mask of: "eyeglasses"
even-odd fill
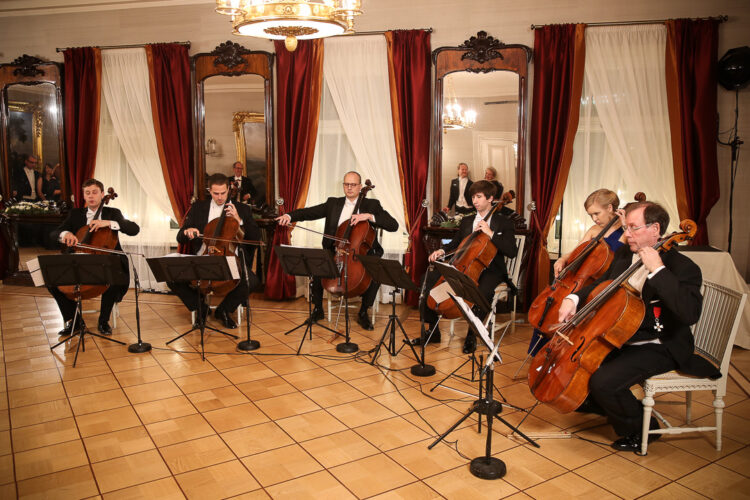
[[[343,186],[346,188],[354,188],[362,184],[360,183],[343,183]]]
[[[655,223],[650,223],[635,227],[631,226],[627,226],[625,230],[630,232],[631,234],[643,228],[652,226]]]

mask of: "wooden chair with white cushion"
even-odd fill
[[[720,370],[721,377],[716,379],[696,377],[673,371],[651,377],[644,382],[643,415],[641,455],[647,455],[648,434],[679,434],[689,432],[715,431],[716,450],[721,450],[722,419],[731,351],[734,343],[747,295],[705,280],[702,288],[703,304],[700,319],[692,328],[695,341],[695,352]],[[654,394],[661,392],[675,392],[685,391],[686,419],[685,426],[673,426],[654,409]],[[715,426],[692,426],[691,410],[692,391],[714,391],[714,400]],[[666,427],[661,429],[649,430],[652,411]],[[683,404],[680,402],[659,400],[659,404]]]

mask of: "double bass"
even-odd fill
[[[232,182],[226,201],[222,208],[221,215],[206,224],[203,231],[204,245],[204,251],[199,255],[218,256],[235,255],[238,242],[244,239],[244,232],[236,218],[226,216],[226,205],[231,203],[231,199],[235,196],[236,184]],[[225,296],[239,284],[240,279],[223,281],[200,281],[200,290],[203,295],[212,294],[218,296]]]
[[[374,229],[369,222],[363,221],[351,226],[350,220],[346,220],[339,225],[335,235],[337,243],[335,249],[335,263],[341,274],[338,278],[321,280],[322,286],[330,293],[338,296],[355,297],[362,295],[370,285],[372,279],[366,272],[361,262],[356,259],[356,255],[367,255],[374,243],[376,234]],[[368,178],[361,189],[352,214],[358,214],[365,195],[375,187]]]
[[[85,225],[76,231],[76,237],[80,243],[76,247],[78,253],[101,254],[111,254],[112,252],[97,251],[96,249],[113,250],[118,246],[118,234],[109,227],[100,228],[93,232],[89,225]],[[81,299],[89,299],[97,297],[105,292],[110,287],[107,285],[80,285],[78,289]],[[103,198],[92,220],[96,220],[100,218],[103,207],[118,196],[112,187],[108,187],[107,194]],[[57,288],[70,300],[76,300],[76,285],[70,285],[68,286],[61,286]],[[67,247],[63,251],[71,251]]]
[[[581,405],[588,395],[590,378],[611,351],[624,345],[639,328],[645,315],[646,307],[639,295],[627,283],[628,279],[644,265],[638,258],[631,266],[615,279],[602,282],[590,293],[591,299],[567,322],[556,331],[554,336],[533,358],[528,374],[529,387],[538,401],[549,404],[562,413],[573,411]],[[652,246],[660,252],[665,252],[678,243],[692,239],[697,229],[695,222],[685,219],[680,225],[682,232],[672,233]]]
[[[490,265],[497,253],[497,248],[492,242],[491,238],[481,231],[474,231],[462,240],[448,263],[477,283],[482,272]],[[461,317],[460,309],[453,300],[447,298],[438,302],[435,297],[441,295],[436,289],[440,286],[444,288],[449,286],[441,276],[431,291],[427,299],[427,307],[434,310],[445,319],[453,319]],[[507,192],[502,195],[501,200],[490,209],[483,220],[487,222],[494,213],[513,200],[513,192]]]
[[[563,299],[568,295],[588,285],[597,279],[607,270],[613,259],[614,255],[604,238],[613,225],[620,222],[620,218],[616,214],[593,239],[580,244],[570,253],[568,265],[555,277],[553,283],[548,286],[536,297],[530,306],[528,313],[529,323],[548,337],[554,333],[554,326],[557,322],[558,310]],[[643,202],[646,198],[644,193],[638,192],[635,196],[636,202]]]

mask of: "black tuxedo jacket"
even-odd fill
[[[631,341],[649,340],[659,338],[681,368],[686,368],[694,351],[694,342],[690,326],[698,321],[701,312],[702,298],[700,291],[702,280],[701,270],[693,261],[673,248],[660,256],[665,267],[643,285],[641,296],[646,306],[645,317],[636,333],[631,337]],[[593,283],[577,292],[582,304],[587,299],[593,288],[603,281],[616,278],[631,266],[633,254],[626,243],[615,254],[614,260],[605,274]],[[662,307],[659,320],[663,327],[661,333],[654,329],[655,322],[654,311],[655,306]]]
[[[32,189],[23,167],[15,169],[13,176],[13,188],[17,193],[17,198],[31,195]],[[36,190],[37,181],[41,175],[38,171],[34,170],[34,187]],[[37,193],[37,198],[39,197],[39,193]]]
[[[54,241],[58,241],[61,232],[68,231],[74,234],[80,229],[86,225],[86,218],[87,208],[72,208],[61,225],[51,232],[50,236]],[[100,219],[114,221],[119,224],[119,231],[130,236],[138,235],[140,228],[137,223],[125,219],[120,210],[116,208],[103,206]],[[124,268],[128,270],[128,262],[126,256],[120,256],[123,263]],[[122,250],[119,240],[115,250]]]
[[[192,228],[197,228],[202,234],[208,221],[211,199],[197,201],[193,203],[185,218],[182,226],[178,232],[177,237],[177,241],[182,244],[188,244],[190,247],[191,254],[196,255],[200,249],[203,243],[203,238],[195,238],[191,240],[184,233],[185,229]],[[241,226],[244,232],[244,239],[259,241],[261,238],[260,230],[252,216],[252,210],[248,205],[241,203],[236,203],[235,206],[238,214],[243,222]]]
[[[514,223],[506,217],[496,213],[490,218],[490,227],[494,233],[491,241],[494,244],[498,251],[496,255],[486,270],[496,274],[501,277],[501,281],[507,280],[507,268],[505,262],[505,257],[514,258],[517,254],[517,248],[515,243],[514,228]],[[474,216],[466,216],[461,221],[458,232],[454,236],[453,240],[441,248],[447,253],[457,249],[461,242],[473,232],[473,226]]]
[[[289,213],[292,222],[321,219],[325,218],[324,234],[335,235],[338,227],[338,222],[345,203],[345,197],[330,197],[323,203],[315,206],[299,209]],[[377,228],[382,228],[387,231],[394,232],[398,230],[398,223],[388,212],[383,209],[379,201],[371,198],[363,198],[359,213],[369,213],[374,215],[376,221],[369,223]],[[383,256],[383,250],[378,241],[376,236],[371,253],[378,256]],[[333,249],[335,245],[334,241],[324,237],[322,245],[325,249]]]
[[[459,190],[460,186],[459,182],[459,178],[454,178],[451,182],[449,200],[447,205],[449,209],[452,208],[457,201],[459,196]],[[474,181],[467,179],[466,186],[464,192],[464,198],[470,209],[473,207],[471,197],[469,194],[469,190]]]
[[[257,192],[251,180],[246,176],[242,176],[240,189],[238,195],[239,201],[243,201],[245,194],[250,194],[250,200],[257,203]],[[230,177],[230,180],[234,180],[234,177]]]

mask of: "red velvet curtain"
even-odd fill
[[[697,245],[708,245],[706,219],[711,209],[718,200],[720,195],[717,159],[717,88],[718,20],[708,19],[701,20],[679,19],[666,22],[668,36],[667,45],[666,73],[676,190],[680,217],[693,219],[699,227],[692,244]]]
[[[174,213],[180,223],[189,209],[194,187],[192,117],[191,109],[190,66],[187,46],[178,44],[154,44],[146,46],[146,50],[149,69],[152,111],[157,143],[166,187]]]
[[[83,47],[64,50],[64,107],[65,141],[68,174],[71,192],[75,196],[75,207],[84,207],[84,201],[81,195],[81,187],[84,181],[92,177],[95,167],[98,139],[101,90],[101,50],[93,47]]]
[[[546,25],[535,30],[534,61],[534,81],[530,136],[530,174],[532,199],[536,205],[536,212],[532,215],[531,224],[534,239],[529,262],[531,262],[527,290],[529,300],[548,284],[550,260],[546,248],[546,236],[562,199],[572,159],[573,143],[578,124],[585,53],[585,25]]]
[[[283,41],[275,41],[277,68],[277,101],[278,179],[279,193],[284,201],[284,210],[289,211],[304,206],[308,187],[317,133],[322,83],[323,40],[300,40],[294,53],[287,51]],[[266,297],[273,299],[293,298],[296,294],[294,277],[284,274],[274,251],[270,253],[265,291]],[[289,229],[278,226],[274,234],[273,245],[289,244]]]
[[[431,99],[430,84],[431,66],[430,33],[423,30],[387,31],[389,74],[394,131],[407,228],[412,236],[411,243],[411,251],[405,255],[405,264],[413,281],[419,283],[426,267],[427,257],[423,239],[422,227],[427,223],[426,210],[422,210],[421,202],[425,200],[429,162],[430,134],[430,113]],[[406,296],[406,302],[411,305],[417,305],[419,294],[409,291]]]

